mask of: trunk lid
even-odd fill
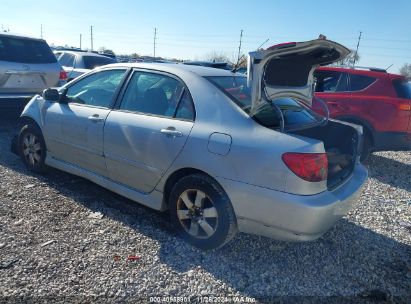
[[[304,42],[293,42],[276,45],[262,51],[257,51],[249,53],[248,64],[248,84],[251,88],[252,98],[251,113],[256,112],[260,105],[276,98],[285,97],[293,97],[299,99],[310,107],[312,103],[314,81],[313,72],[318,66],[332,63],[341,60],[350,53],[349,49],[335,42],[321,39]]]
[[[56,86],[59,80],[59,74],[61,69],[58,63],[36,64],[27,64],[11,62],[3,62],[1,67],[0,84],[0,93],[10,93],[17,92],[21,93],[26,92],[40,92],[46,88]]]

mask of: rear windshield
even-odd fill
[[[83,57],[84,67],[87,69],[93,69],[100,66],[109,64],[116,63],[116,60],[113,59],[108,57],[92,56],[85,56]]]
[[[36,40],[21,38],[0,36],[0,60],[5,61],[15,62],[22,63],[54,63],[57,61],[50,48],[45,41]]]
[[[411,82],[409,82],[402,80],[394,80],[393,83],[394,87],[399,98],[402,98],[411,99]]]
[[[316,124],[324,119],[306,107],[300,102],[293,98],[283,98],[274,99],[272,103],[265,103],[261,105],[253,116],[256,121],[265,126],[271,128],[276,128],[280,127],[281,118],[276,108],[281,110],[284,120],[285,128],[290,129],[307,125]],[[247,78],[240,76],[219,76],[217,77],[205,77],[211,82],[224,92],[227,95],[243,110],[248,114],[250,114],[251,104],[251,91],[247,84]]]

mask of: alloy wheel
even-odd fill
[[[39,141],[38,137],[31,133],[27,133],[24,137],[22,142],[23,148],[22,150],[24,157],[29,165],[33,166],[37,164],[41,161],[42,150],[40,141]]]
[[[211,237],[216,232],[218,224],[218,212],[212,200],[202,191],[194,189],[190,189],[183,192],[179,197],[177,204],[177,215],[180,223],[187,233],[192,237],[206,239]]]

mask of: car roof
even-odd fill
[[[81,56],[90,56],[99,57],[110,58],[108,56],[92,52],[79,51],[63,50],[54,50],[54,52],[64,53],[68,53]]]
[[[244,77],[244,74],[238,73],[234,73],[229,70],[220,69],[211,67],[207,67],[194,65],[176,64],[164,63],[151,63],[138,62],[134,63],[119,63],[115,64],[105,65],[104,68],[109,67],[117,67],[138,68],[169,72],[174,74],[178,74],[182,72],[190,72],[204,77],[211,76],[239,76]]]
[[[25,35],[20,34],[16,33],[8,32],[0,32],[0,35],[3,36],[13,37],[18,38],[34,40],[42,41],[47,42],[44,39],[36,37]]]
[[[371,68],[355,68],[332,66],[322,66],[318,68],[318,70],[337,71],[341,72],[345,72],[353,74],[369,76],[377,78],[383,77],[387,75],[392,76],[396,78],[406,78],[403,76],[398,74],[388,73],[383,69]]]

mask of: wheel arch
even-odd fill
[[[19,117],[18,121],[21,127],[22,126],[25,124],[32,124],[36,125],[41,131],[41,128],[38,122],[33,118],[27,115],[21,115],[23,116]]]
[[[364,130],[364,133],[366,133],[370,135],[370,139],[372,143],[373,147],[375,144],[375,134],[374,136],[375,131],[372,125],[367,121],[361,118],[356,116],[345,115],[343,116],[339,116],[334,119],[345,121],[363,126]]]
[[[214,177],[207,173],[199,169],[188,167],[184,167],[186,168],[182,168],[178,169],[169,175],[166,180],[164,184],[163,191],[164,203],[167,209],[169,205],[169,196],[175,183],[182,178],[193,174],[202,174],[211,178],[223,189],[222,187]]]

